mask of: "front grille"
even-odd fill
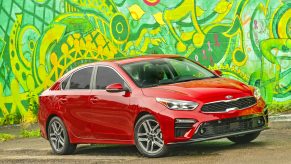
[[[210,103],[203,105],[201,109],[204,112],[226,112],[228,108],[229,109],[232,108],[243,109],[255,105],[257,101],[255,97],[244,97],[246,98],[241,98],[233,100],[226,101],[222,101]]]
[[[240,117],[228,119],[219,120],[207,122],[203,123],[199,128],[197,132],[193,137],[193,139],[200,138],[204,138],[215,137],[219,135],[225,135],[227,134],[241,132],[249,130],[254,130],[260,128],[261,128],[265,125],[265,121],[263,116],[259,116],[261,117]]]

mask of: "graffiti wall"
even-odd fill
[[[154,53],[159,54],[178,54],[194,60],[212,69],[221,69],[224,75],[258,87],[261,91],[264,98],[268,103],[290,103],[291,93],[291,17],[291,1],[285,0],[179,0],[172,1],[168,0],[0,0],[0,124],[12,124],[20,121],[29,122],[35,120],[38,106],[38,95],[67,71],[81,64],[101,60]]]

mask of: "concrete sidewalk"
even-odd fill
[[[171,163],[176,164],[221,164],[234,164],[232,163],[241,164],[257,164],[290,163],[291,159],[291,126],[290,122],[277,121],[273,122],[270,122],[270,129],[263,131],[259,137],[251,143],[242,145],[235,144],[226,139],[216,140],[180,146],[172,148],[168,156],[161,158],[155,158],[153,159],[141,157],[135,147],[131,145],[78,145],[76,152],[72,155],[67,155],[61,156],[57,155],[53,155],[48,141],[42,138],[28,138],[12,140],[0,143],[0,163],[26,163],[31,164],[36,163],[40,163],[44,164],[49,163],[58,163],[62,164],[79,163],[93,164],[114,163],[139,164],[167,164]]]

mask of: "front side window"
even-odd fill
[[[178,57],[176,58],[165,58],[157,59],[126,64],[122,65],[122,67],[125,71],[133,80],[139,87],[151,87],[164,84],[169,84],[181,82],[201,79],[217,77],[212,72],[185,58]]]
[[[68,88],[73,89],[90,89],[90,85],[92,70],[93,72],[93,67],[89,67],[79,70],[73,74],[70,80],[70,87]]]
[[[116,71],[108,67],[105,67],[99,66],[97,70],[96,84],[95,88],[98,89],[104,89],[109,85],[115,83],[119,83],[123,85],[124,88],[125,84],[125,81],[120,77]]]

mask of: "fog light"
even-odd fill
[[[193,127],[193,126],[197,121],[194,119],[190,119],[184,118],[186,119],[175,119],[175,137],[182,137],[186,135],[186,133],[190,131]]]
[[[176,118],[175,123],[192,123],[193,124],[197,122],[196,120],[192,119],[177,119]]]
[[[200,131],[200,135],[201,133],[203,135],[206,131],[205,127],[204,129],[203,127]]]
[[[261,118],[257,120],[257,124],[260,125],[264,124],[264,120]]]

